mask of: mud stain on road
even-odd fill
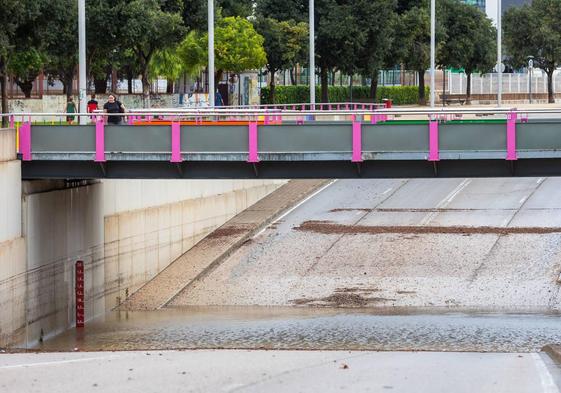
[[[500,235],[523,234],[557,234],[561,233],[561,228],[557,227],[503,227],[481,226],[477,227],[459,226],[373,226],[351,225],[337,224],[327,221],[306,221],[294,229],[299,231],[319,233],[320,234],[456,234],[460,235],[485,234]]]
[[[373,288],[361,288],[355,287],[353,288],[339,288],[331,295],[321,298],[302,298],[290,301],[295,305],[302,305],[322,307],[362,307],[375,305],[384,302],[389,302],[397,300],[394,299],[379,297],[371,297],[366,295],[370,293],[379,291],[379,289]]]

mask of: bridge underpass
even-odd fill
[[[560,373],[557,365],[539,350],[545,343],[561,341],[559,275],[561,267],[561,182],[555,178],[500,179],[429,179],[340,180],[326,185],[293,209],[253,235],[215,265],[201,268],[206,271],[179,291],[157,277],[152,281],[169,300],[158,311],[134,311],[134,304],[125,311],[117,311],[89,324],[85,335],[71,331],[41,345],[42,350],[144,350],[105,360],[106,354],[95,354],[101,367],[123,370],[123,356],[129,356],[141,371],[129,385],[153,384],[141,375],[155,372],[162,387],[183,371],[162,368],[171,359],[183,362],[192,356],[200,362],[185,371],[193,385],[212,391],[225,385],[224,378],[233,378],[240,391],[284,391],[293,387],[285,376],[296,382],[310,373],[334,374],[328,385],[341,383],[339,372],[377,373],[376,383],[351,376],[344,383],[360,392],[368,387],[381,392],[389,386],[396,391],[445,391],[438,383],[444,374],[454,381],[456,391],[556,392]],[[232,377],[213,353],[203,349],[228,348],[228,360],[242,363],[256,361],[249,353],[234,350],[260,348],[278,361],[273,368],[258,368],[268,376],[239,373]],[[232,226],[221,228],[200,243],[201,249],[239,234]],[[216,384],[207,385],[199,375],[207,375],[203,359],[213,363]],[[306,360],[309,352],[290,352],[295,349],[346,350],[344,359],[336,352],[312,351],[321,357]],[[435,381],[423,384],[412,370],[422,370],[422,376],[432,375]],[[194,255],[175,262],[193,266]],[[193,352],[165,352],[161,350],[199,348]],[[43,380],[47,377],[39,367],[32,375]],[[423,233],[422,228],[434,228],[433,232]],[[92,369],[92,383],[99,374]],[[292,363],[285,369],[279,364]],[[310,222],[321,227],[307,227]]]

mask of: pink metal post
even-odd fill
[[[264,118],[264,125],[269,125],[269,115],[265,115]]]
[[[377,124],[379,120],[379,115],[375,114],[372,114],[371,117],[371,124]]]
[[[169,162],[176,163],[182,163],[181,150],[181,143],[180,122],[174,121],[171,125],[171,161]]]
[[[517,116],[516,112],[512,111],[507,116],[507,153],[506,160],[517,160],[516,143],[516,122]]]
[[[249,152],[248,163],[259,163],[258,152],[258,127],[257,122],[249,122]]]
[[[98,116],[96,123],[96,143],[95,162],[106,162],[105,155],[105,126],[103,116]]]
[[[352,128],[353,149],[352,152],[352,162],[363,162],[362,155],[362,126],[360,122],[353,121]]]
[[[31,122],[24,122],[20,127],[19,135],[20,137],[20,151],[22,155],[22,161],[32,161],[31,152]]]
[[[428,161],[440,161],[439,154],[439,134],[438,121],[431,119],[429,122],[429,154]]]
[[[15,119],[14,115],[10,115],[9,120],[9,128],[11,128],[11,129],[15,128]]]

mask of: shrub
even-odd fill
[[[418,103],[418,86],[379,86],[377,90],[377,96],[375,102],[380,102],[384,99],[391,99],[394,105],[413,105]],[[285,104],[304,103],[309,101],[309,87],[305,85],[298,85],[296,86],[276,86],[275,93],[275,104]],[[328,90],[329,98],[329,102],[350,102],[350,91],[349,87],[333,86],[329,86]],[[373,100],[369,98],[370,90],[370,86],[353,86],[353,102],[372,102]],[[271,104],[269,97],[269,87],[265,87],[261,89],[261,104]],[[316,93],[317,98],[321,97],[320,87],[318,87]],[[429,97],[429,88],[426,86],[426,97]]]

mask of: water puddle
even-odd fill
[[[186,307],[147,312],[112,312],[87,324],[84,330],[72,329],[39,345],[35,349],[49,351],[71,351],[76,348],[83,351],[194,349],[215,349],[219,348],[242,349],[367,350],[418,351],[471,351],[526,352],[537,351],[545,344],[561,342],[561,313],[528,313],[465,311],[410,310],[317,308],[301,307]]]

